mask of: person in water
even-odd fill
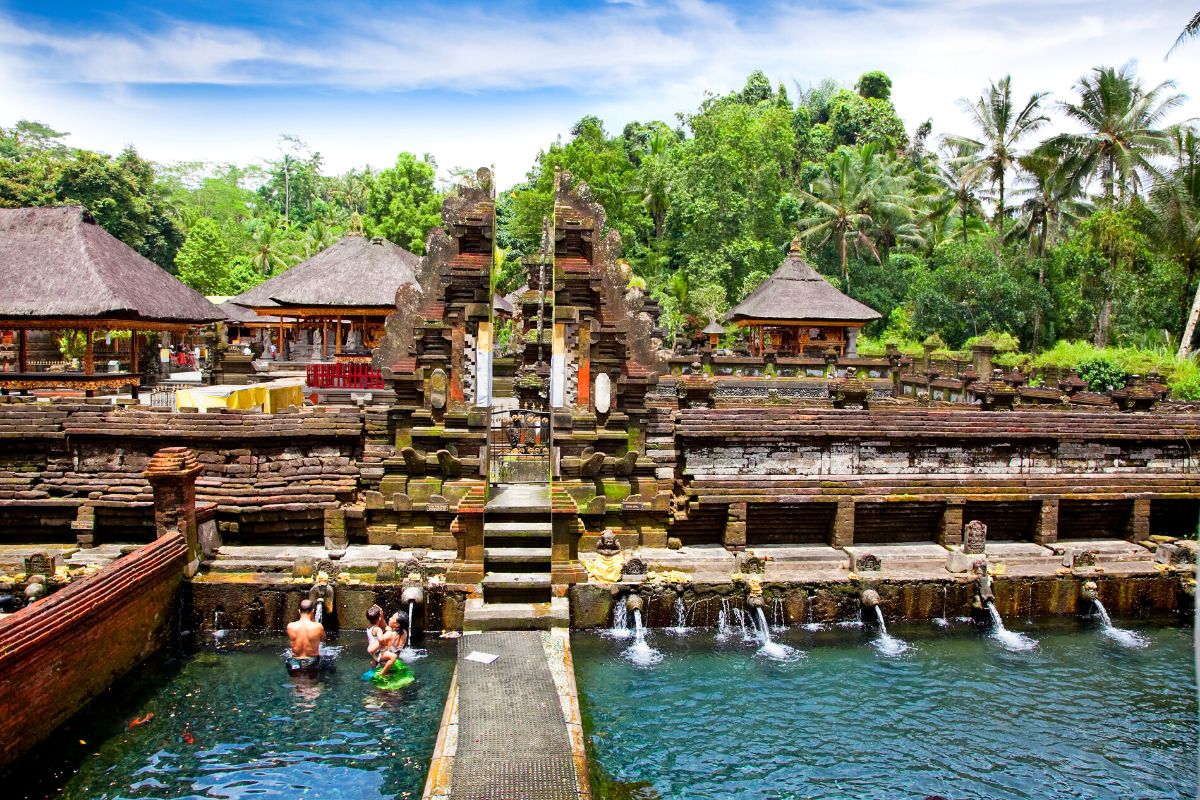
[[[313,619],[313,605],[309,599],[303,599],[299,607],[299,618],[288,625],[287,630],[292,653],[288,661],[288,671],[293,674],[304,671],[316,671],[320,665],[320,646],[325,637],[324,627]]]
[[[407,633],[408,615],[403,612],[397,612],[389,619],[388,630],[379,638],[380,650],[380,662],[383,666],[379,673],[380,676],[386,676],[393,666],[407,642]]]
[[[377,668],[385,662],[389,668],[398,656],[394,653],[385,653],[381,640],[387,630],[383,621],[383,611],[379,605],[373,605],[366,611],[366,617],[369,623],[367,631],[368,644],[367,651],[372,660],[372,669]]]

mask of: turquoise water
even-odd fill
[[[75,800],[116,800],[120,798],[206,798],[272,800],[304,800],[420,798],[453,666],[454,642],[426,641],[429,656],[412,663],[417,682],[397,692],[382,692],[360,678],[367,665],[363,634],[345,634],[336,672],[314,678],[288,677],[280,658],[284,646],[281,636],[246,639],[230,631],[218,648],[210,642],[186,659],[160,662],[120,682],[111,693],[70,723],[47,744],[0,778],[0,795],[9,798],[60,797]],[[152,713],[154,719],[131,729],[128,722]]]
[[[1034,649],[1016,653],[971,625],[895,625],[889,632],[910,647],[890,657],[871,628],[775,631],[774,638],[800,651],[792,660],[773,660],[758,653],[760,645],[736,633],[720,642],[710,630],[681,635],[654,630],[648,642],[664,655],[656,665],[638,666],[622,655],[630,642],[580,632],[573,636],[574,661],[589,738],[589,755],[617,785],[608,796],[628,798],[773,798],[1039,798],[1194,798],[1197,784],[1197,708],[1191,628],[1116,621],[1148,638],[1146,647],[1128,647],[1103,634],[1094,620],[1028,623],[1006,621],[1009,629],[1037,640]]]

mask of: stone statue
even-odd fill
[[[971,520],[964,526],[963,539],[963,553],[970,555],[979,555],[985,553],[987,528],[986,524],[978,520]]]
[[[622,548],[619,541],[614,532],[610,529],[606,529],[600,536],[595,547],[597,553],[606,556],[611,556],[620,553]]]
[[[602,583],[616,583],[621,579],[625,564],[620,543],[614,532],[610,529],[605,529],[600,536],[595,547],[597,556],[584,562],[591,580]]]

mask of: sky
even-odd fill
[[[444,178],[451,168],[495,165],[501,187],[521,181],[539,153],[586,114],[598,115],[615,134],[629,121],[662,119],[676,125],[676,113],[694,111],[706,93],[740,89],[751,70],[760,69],[791,94],[829,76],[849,86],[866,70],[880,69],[892,76],[895,107],[911,129],[932,118],[935,134],[972,132],[956,100],[979,95],[988,82],[1010,73],[1017,96],[1047,90],[1053,100],[1071,100],[1074,81],[1093,67],[1138,61],[1138,73],[1149,86],[1171,78],[1190,99],[1173,119],[1200,117],[1200,39],[1187,43],[1163,60],[1196,5],[1179,0],[954,0],[826,0],[822,2],[719,2],[707,0],[587,0],[572,2],[494,0],[480,3],[188,1],[57,2],[0,0],[0,126],[31,118],[70,133],[69,144],[114,154],[131,143],[149,160],[255,163],[281,156],[280,134],[297,136],[322,154],[327,175],[366,165],[387,167],[401,151],[433,155]]]

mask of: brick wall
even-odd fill
[[[123,674],[157,650],[169,639],[186,556],[186,546],[182,535],[172,534],[161,538],[116,561],[94,575],[84,578],[0,621],[0,739],[0,767],[10,763],[50,733]]]

